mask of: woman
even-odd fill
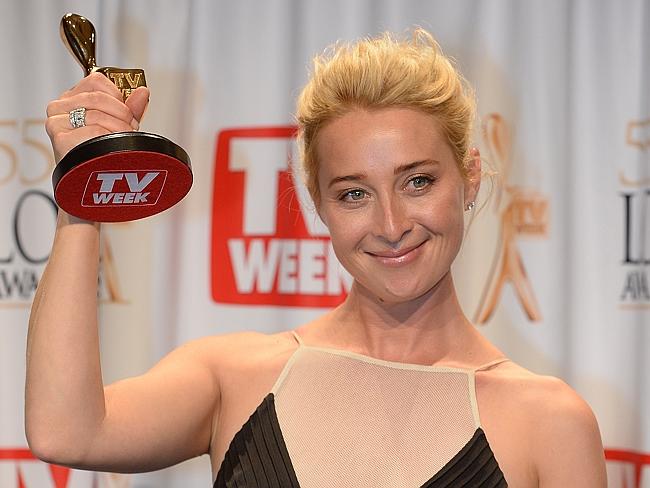
[[[200,339],[176,349],[145,375],[102,387],[96,319],[99,225],[79,221],[60,211],[52,253],[33,305],[28,343],[26,429],[31,448],[42,459],[89,469],[130,472],[161,468],[209,452],[216,486],[391,487],[425,486],[605,487],[603,451],[597,424],[590,409],[569,387],[557,379],[535,375],[510,361],[474,329],[458,305],[450,269],[461,245],[465,212],[472,209],[480,185],[481,163],[478,151],[469,147],[474,101],[464,81],[427,32],[416,30],[411,41],[395,40],[388,35],[337,47],[319,59],[297,106],[305,181],[320,216],[329,229],[337,256],[355,280],[344,304],[297,330],[273,335],[246,333]],[[49,105],[47,126],[57,159],[81,141],[107,132],[136,129],[147,102],[148,90],[139,87],[124,104],[117,89],[102,75],[91,75]],[[72,129],[68,113],[79,107],[86,107],[86,127]]]

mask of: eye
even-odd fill
[[[434,180],[430,177],[425,175],[418,175],[411,178],[407,181],[406,188],[409,189],[409,188],[418,191],[420,191],[426,188],[432,184]]]
[[[343,201],[359,201],[363,199],[366,195],[366,191],[359,189],[353,189],[345,192],[340,195],[339,199]]]

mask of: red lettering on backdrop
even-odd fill
[[[0,461],[6,460],[13,461],[33,461],[40,462],[32,453],[29,449],[23,448],[5,449],[0,449]],[[70,470],[71,469],[51,464],[48,465],[51,477],[55,488],[66,488],[70,474]],[[18,488],[28,488],[26,486],[19,468],[17,467],[17,472]]]
[[[605,457],[607,461],[626,463],[632,465],[634,472],[634,488],[641,488],[641,474],[643,466],[650,466],[650,454],[631,451],[612,449],[605,449]],[[621,483],[622,488],[628,488],[627,483],[627,479],[623,475]]]
[[[291,174],[290,163],[296,152],[295,137],[297,129],[293,126],[225,129],[218,134],[215,161],[213,194],[211,260],[211,283],[212,297],[215,302],[236,304],[321,307],[332,307],[342,302],[352,281],[341,268],[333,252],[326,230],[309,204],[303,186],[297,188]]]

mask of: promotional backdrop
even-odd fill
[[[97,29],[97,64],[144,69],[153,95],[142,130],[162,134],[182,145],[192,157],[195,184],[185,201],[161,215],[133,223],[104,226],[100,283],[102,358],[106,382],[144,372],[172,348],[197,337],[248,329],[272,333],[294,327],[342,301],[351,281],[333,256],[326,233],[302,187],[288,169],[296,157],[292,112],[312,57],[337,40],[350,40],[388,30],[402,33],[417,25],[430,30],[476,89],[479,104],[475,138],[489,171],[454,274],[465,310],[481,330],[511,358],[532,371],[561,377],[589,402],[599,421],[606,452],[610,487],[650,487],[650,384],[648,351],[650,346],[650,4],[644,0],[608,1],[411,1],[407,0],[257,1],[5,1],[0,2],[0,451],[0,487],[206,487],[212,484],[207,456],[155,473],[126,476],[73,471],[36,461],[27,448],[23,424],[24,355],[29,308],[51,246],[56,214],[50,179],[54,161],[43,125],[46,103],[77,82],[83,72],[59,39],[59,20],[69,10],[90,18]]]

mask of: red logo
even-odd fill
[[[167,170],[154,170],[128,171],[94,171],[89,176],[82,199],[82,206],[87,207],[147,206],[156,204],[162,192],[167,176]]]
[[[211,264],[211,281],[212,297],[215,302],[235,304],[322,307],[332,307],[342,302],[352,280],[340,265],[333,252],[327,231],[314,210],[306,190],[299,178],[294,178],[290,172],[291,163],[297,156],[294,126],[225,129],[218,134],[216,152],[213,193]]]
[[[620,474],[617,475],[620,480],[620,488],[642,488],[642,472],[644,468],[650,469],[650,454],[624,450],[610,449],[605,449],[605,457],[608,463],[614,463],[620,467]],[[610,473],[610,479],[616,479],[616,476]],[[630,476],[632,479],[632,483],[628,484]]]
[[[3,473],[2,480],[10,480],[6,488],[68,488],[72,471],[68,468],[44,463],[35,458],[29,449],[23,448],[17,448],[13,449],[0,449],[0,472]],[[91,486],[92,477],[92,473],[78,472],[74,471],[75,475],[79,474],[79,478],[84,478],[87,482],[82,484],[86,486]],[[13,483],[11,480],[12,476],[14,479]]]

